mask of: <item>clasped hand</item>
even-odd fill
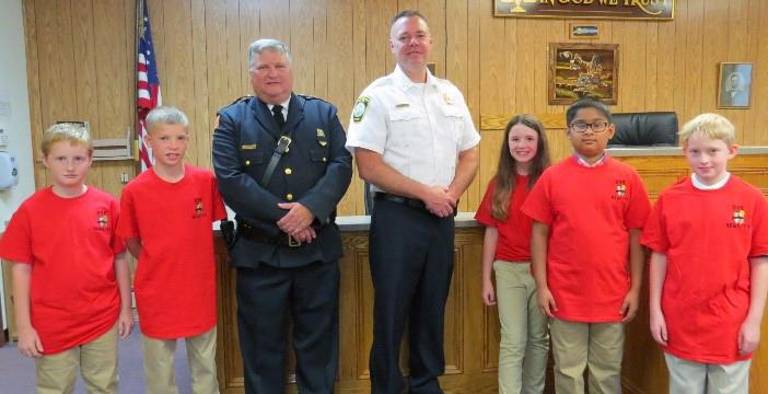
[[[316,231],[310,226],[314,219],[314,215],[305,207],[299,203],[294,202],[292,203],[279,203],[278,207],[289,211],[281,219],[277,221],[277,225],[281,230],[300,242],[310,242],[316,238]]]
[[[455,209],[458,201],[458,197],[453,195],[447,187],[433,186],[429,188],[427,193],[423,199],[427,209],[433,214],[439,217],[447,217],[453,215]]]

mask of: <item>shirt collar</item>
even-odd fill
[[[290,102],[290,98],[292,98],[290,96],[283,102],[279,104],[283,107],[282,111],[284,115],[287,115],[288,111],[288,107]],[[273,107],[276,105],[274,104],[267,104],[267,106],[271,113]]]
[[[607,152],[604,151],[599,159],[593,163],[589,163],[585,158],[577,153],[574,153],[574,156],[576,163],[584,167],[591,168],[602,166],[608,158]]]
[[[726,172],[725,176],[719,181],[714,184],[710,185],[706,185],[699,180],[695,173],[691,173],[691,178],[692,184],[696,189],[701,190],[715,190],[720,189],[725,186],[729,179],[731,174],[728,172]]]
[[[430,72],[428,68],[426,70],[427,76],[426,83],[422,84],[413,82],[401,68],[398,63],[395,68],[393,74],[396,83],[398,87],[404,91],[406,91],[414,87],[425,86],[423,85],[432,86],[437,86],[437,80]]]

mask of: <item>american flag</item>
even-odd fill
[[[137,66],[138,80],[137,87],[138,91],[137,98],[137,112],[138,116],[137,127],[137,133],[139,141],[139,155],[142,171],[152,167],[152,159],[151,148],[145,143],[144,138],[147,132],[145,125],[145,120],[149,111],[157,106],[161,105],[161,96],[160,85],[153,46],[147,2],[143,0],[143,9],[141,19],[139,23],[139,41],[137,59]]]

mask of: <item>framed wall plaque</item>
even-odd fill
[[[613,105],[617,104],[618,88],[618,71],[619,61],[617,44],[550,43],[549,48],[549,60],[548,101],[550,105],[566,105],[586,96],[596,98],[607,104]]]

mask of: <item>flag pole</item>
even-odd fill
[[[139,154],[140,145],[138,128],[140,127],[138,119],[139,117],[137,102],[139,97],[137,88],[138,84],[138,74],[136,69],[136,65],[138,62],[139,43],[143,26],[143,4],[144,0],[136,0],[136,25],[134,37],[135,38],[133,55],[134,53],[134,60],[132,64],[133,84],[132,88],[134,92],[134,98],[132,104],[134,111],[134,125],[132,143],[132,156],[135,164],[134,167],[134,175],[141,172],[141,162]]]
[[[162,96],[157,66],[157,61],[152,41],[150,20],[147,0],[141,0],[140,19],[137,23],[138,33],[138,40],[136,70],[136,90],[136,103],[137,123],[136,127],[139,162],[139,172],[152,167],[152,155],[151,148],[143,138],[147,135],[145,119],[149,112],[161,104]]]

